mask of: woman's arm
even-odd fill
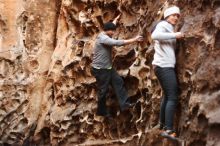
[[[166,32],[166,30],[165,26],[161,25],[158,25],[154,31],[153,32],[151,36],[152,39],[155,40],[166,40],[171,39],[182,38],[184,35],[180,32]]]

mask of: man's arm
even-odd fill
[[[139,35],[134,38],[128,39],[129,40],[124,40],[124,44],[127,45],[125,44],[130,44],[136,42],[142,42],[143,41],[143,37]]]
[[[120,14],[113,20],[112,24],[113,23],[116,25],[121,16],[121,14]]]
[[[135,37],[130,39],[124,40],[118,40],[108,37],[105,38],[100,42],[106,45],[115,46],[120,46],[130,44],[136,42],[142,42],[143,41],[143,37],[138,35],[138,36]]]
[[[101,39],[100,43],[111,46],[120,46],[124,45],[124,40],[118,40],[108,37],[104,37],[106,38],[102,38],[102,41]]]

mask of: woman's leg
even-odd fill
[[[166,92],[167,102],[165,114],[165,123],[168,130],[173,130],[173,126],[174,116],[176,111],[176,107],[178,102],[178,87],[176,74],[173,68],[172,68],[170,69],[169,69],[167,73],[169,75],[167,75],[169,80],[169,84],[167,84],[166,88]]]
[[[165,125],[165,113],[167,101],[167,98],[163,97],[162,97],[161,101],[162,99],[161,103],[160,108],[160,129],[164,129]]]
[[[171,130],[173,130],[173,124],[176,107],[178,99],[178,88],[176,74],[174,70],[174,68],[166,68],[156,67],[155,70],[156,76],[157,76],[163,90],[165,96],[163,102],[162,100],[161,109],[161,114],[160,118],[161,122],[165,122],[165,125],[166,129]]]

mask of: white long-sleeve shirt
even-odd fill
[[[154,47],[155,51],[154,58],[152,64],[155,65],[162,67],[175,67],[176,59],[175,55],[176,41],[176,33],[174,32],[174,28],[172,24],[171,24],[166,21],[162,21],[157,24],[157,25],[151,36],[154,41]]]

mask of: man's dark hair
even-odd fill
[[[104,31],[112,30],[116,30],[116,25],[115,24],[111,22],[108,22],[104,24]]]

